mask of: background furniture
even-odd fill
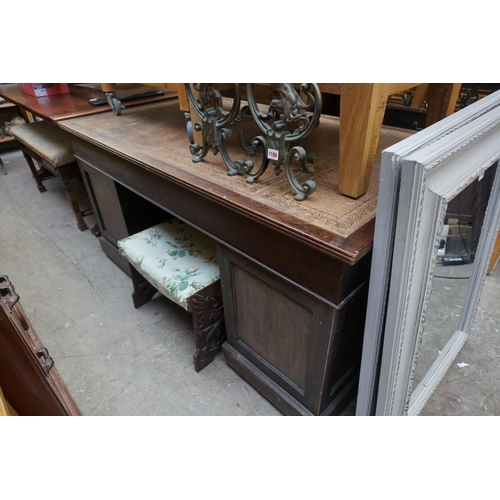
[[[387,102],[389,96],[415,87],[422,84],[408,83],[342,83],[338,84],[325,83],[319,84],[321,91],[340,95],[340,168],[339,189],[340,193],[356,199],[367,192]],[[461,84],[433,84],[427,84],[427,94],[428,108],[426,122],[427,126],[449,115],[454,111],[460,90]]]
[[[12,410],[20,416],[60,416],[67,415],[76,416],[81,414],[78,409],[54,367],[54,361],[50,356],[47,350],[40,342],[21,306],[15,289],[7,276],[0,276],[0,386],[4,398],[8,403],[7,410]]]
[[[21,117],[22,113],[16,105],[8,101],[4,101],[0,103],[0,127],[4,127],[6,122],[10,122],[13,118],[17,116]],[[16,139],[9,135],[5,135],[4,137],[0,138],[0,148],[3,149],[14,147],[18,146],[17,145]]]
[[[16,412],[8,402],[4,396],[0,386],[0,416],[18,416],[17,412]]]
[[[0,97],[2,97],[18,108],[29,122],[34,122],[36,117],[56,125],[63,120],[109,112],[111,108],[107,105],[95,106],[88,103],[89,99],[104,98],[105,94],[102,90],[91,85],[85,86],[69,84],[70,93],[41,97],[35,97],[21,92],[17,83],[0,85]],[[79,229],[86,231],[87,227],[83,220],[84,215],[81,211],[72,191],[70,180],[79,174],[76,164],[65,165],[62,169],[58,166],[54,165],[41,155],[37,154],[36,148],[29,150],[29,143],[23,146],[27,161],[41,191],[45,189],[41,184],[42,180],[48,176],[43,174],[43,170],[38,174],[32,160],[43,162],[45,160],[44,168],[52,174],[60,176],[75,213]],[[170,89],[165,89],[163,96],[145,98],[129,102],[127,106],[132,107],[147,103],[164,101],[177,97],[177,91]],[[93,234],[97,236],[97,228],[92,228]]]
[[[103,113],[110,111],[111,107],[107,105],[95,106],[88,103],[89,99],[104,98],[105,94],[102,90],[92,87],[86,87],[73,84],[69,84],[70,93],[41,97],[35,97],[21,92],[17,83],[0,85],[0,96],[24,110],[47,121],[58,122],[62,120]],[[138,101],[130,101],[127,106],[132,107],[152,102],[158,102],[178,97],[175,90],[165,89],[165,95],[137,100]]]
[[[184,84],[180,83],[146,83],[141,85],[143,85],[157,88],[162,90],[169,94],[175,93],[178,96],[180,109],[184,111],[189,111],[189,103],[184,88]],[[100,85],[102,90],[105,94],[111,104],[110,104],[115,114],[120,114],[122,106],[117,94],[118,84],[114,83],[101,83]]]
[[[21,117],[21,113],[18,107],[14,104],[7,101],[0,101],[0,128],[3,128],[6,122],[10,122],[13,118],[17,116]],[[16,139],[10,135],[6,134],[0,134],[0,152],[5,149],[14,148],[18,146]],[[8,172],[0,156],[0,171],[6,176]]]

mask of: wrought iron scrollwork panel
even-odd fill
[[[211,83],[192,84],[197,94],[195,98],[190,84],[185,85],[187,96],[192,107],[201,120],[192,125],[190,113],[185,113],[186,123],[191,144],[190,151],[194,162],[202,162],[210,149],[215,156],[220,152],[224,162],[228,168],[228,175],[233,175],[250,172],[253,167],[253,161],[240,159],[232,162],[224,142],[233,134],[232,128],[236,126],[240,144],[248,154],[253,154],[253,148],[244,143],[242,129],[242,117],[249,112],[247,107],[241,109],[241,92],[239,84],[234,84],[234,97],[230,112],[224,109],[221,93]],[[194,142],[193,128],[202,134],[202,145]]]
[[[296,194],[295,199],[301,201],[316,190],[316,184],[313,180],[309,180],[302,184],[298,182],[293,171],[292,163],[298,161],[303,170],[310,173],[314,173],[314,164],[316,157],[314,153],[307,153],[301,143],[319,124],[322,106],[322,97],[318,86],[313,83],[302,83],[299,88],[306,97],[307,103],[302,99],[292,83],[270,84],[275,90],[275,94],[266,113],[261,112],[256,101],[253,84],[247,83],[247,90],[248,105],[256,123],[264,134],[255,138],[254,142],[262,145],[264,152],[265,160],[258,172],[246,174],[247,182],[255,182],[266,170],[270,161],[274,166],[274,173],[279,176],[284,166],[288,182]]]
[[[304,172],[314,173],[315,154],[304,150],[303,141],[319,124],[322,105],[322,97],[318,86],[313,83],[302,83],[299,90],[305,96],[304,100],[293,84],[289,83],[270,84],[274,91],[273,97],[266,112],[262,112],[257,104],[254,91],[254,84],[246,84],[248,105],[241,107],[241,91],[240,84],[234,84],[234,97],[230,111],[224,110],[221,93],[211,84],[192,84],[197,96],[195,97],[190,84],[186,84],[186,91],[192,108],[202,120],[193,124],[189,113],[185,114],[193,162],[202,162],[210,149],[215,156],[220,152],[223,160],[228,169],[228,175],[244,174],[248,183],[256,182],[267,169],[271,162],[274,166],[274,174],[279,175],[284,167],[288,182],[296,194],[294,198],[300,202],[316,190],[316,183],[311,179],[302,184],[298,182],[293,171],[293,164],[298,163]],[[224,142],[236,131],[239,143],[245,154],[253,156],[260,150],[262,154],[261,164],[257,171],[253,172],[254,161],[241,159],[232,161]],[[245,141],[243,131],[243,117],[250,114],[262,132],[250,141]],[[201,133],[202,144],[195,143],[193,129]]]

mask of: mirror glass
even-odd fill
[[[489,168],[448,203],[437,255],[428,307],[425,317],[425,326],[416,364],[412,386],[416,389],[444,351],[446,345],[457,331],[461,331],[467,291],[474,268],[474,262],[488,202],[497,168],[497,164]]]

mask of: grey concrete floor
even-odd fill
[[[56,362],[56,367],[83,415],[280,415],[282,414],[226,364],[222,354],[200,373],[195,373],[192,362],[194,339],[189,314],[160,295],[136,311],[131,303],[131,280],[104,255],[97,240],[88,231],[80,232],[59,179],[46,180],[47,192],[39,193],[20,150],[0,152],[8,172],[6,176],[0,173],[0,274],[9,276],[21,298],[21,303],[38,335]],[[500,265],[486,281],[472,336],[468,341],[424,409],[421,415],[500,415]],[[354,402],[343,414],[354,414]],[[91,216],[85,219],[90,227],[96,220]]]

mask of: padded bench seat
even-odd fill
[[[90,214],[90,210],[85,212],[81,210],[71,183],[71,179],[82,178],[71,145],[69,133],[50,123],[42,121],[40,122],[28,123],[12,127],[11,133],[18,141],[40,192],[45,192],[46,188],[43,184],[43,180],[56,176],[61,178],[64,188],[70,202],[78,224],[78,228],[82,231],[88,229],[83,217]],[[40,169],[36,168],[33,160],[39,164]]]
[[[20,142],[34,151],[55,168],[74,162],[75,159],[71,145],[69,134],[58,127],[46,122],[36,122],[32,123],[28,123],[12,127],[11,131],[13,136]]]
[[[179,220],[173,218],[165,222],[118,241],[118,247],[122,255],[132,265],[132,277],[134,289],[133,300],[136,308],[149,301],[157,291],[188,311],[192,314],[197,348],[194,357],[195,371],[199,371],[212,361],[226,339],[220,282],[220,274],[217,258],[217,252],[214,240]]]

